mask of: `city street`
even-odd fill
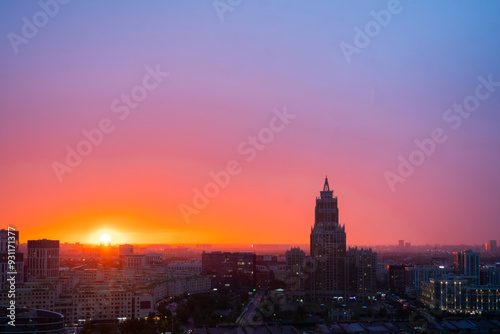
[[[255,296],[251,298],[251,299],[236,322],[238,324],[250,324],[255,316],[259,306],[265,293],[265,290],[261,290],[257,292]]]

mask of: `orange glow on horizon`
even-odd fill
[[[104,245],[109,245],[111,241],[111,237],[107,234],[102,234],[100,237],[100,242],[106,244]]]
[[[181,177],[169,179],[171,192],[156,185],[157,180],[166,176],[153,173],[138,176],[141,182],[125,185],[118,180],[107,179],[100,186],[101,192],[96,194],[86,178],[74,180],[81,192],[62,190],[66,184],[53,191],[60,201],[54,203],[49,199],[40,199],[37,193],[28,193],[24,200],[33,204],[34,210],[21,214],[12,214],[20,207],[5,205],[6,210],[13,211],[7,215],[17,224],[11,224],[20,234],[20,242],[24,244],[28,240],[46,238],[71,243],[99,244],[101,235],[108,234],[111,239],[111,245],[132,244],[309,244],[310,229],[314,222],[315,199],[322,187],[323,177],[296,177],[292,183],[286,178],[276,178],[274,174],[267,175],[248,171],[234,178],[229,186],[221,191],[199,214],[191,215],[191,222],[184,221],[178,207],[180,202],[190,205],[194,194],[192,189],[206,183],[205,174],[199,179],[189,180]],[[340,223],[346,225],[347,245],[395,244],[398,239],[405,239],[415,245],[425,240],[426,229],[419,228],[418,216],[407,216],[412,206],[402,205],[395,210],[387,204],[391,201],[380,194],[378,184],[373,180],[361,177],[356,183],[341,179],[330,179],[330,185],[339,200]],[[414,203],[410,194],[400,193],[397,199],[405,203]],[[440,217],[435,208],[429,207],[428,213]],[[333,174],[346,174],[345,170]]]
[[[104,243],[105,245],[118,244],[122,244],[126,243],[126,241],[122,234],[112,229],[107,228],[103,228],[91,234],[90,235],[87,241],[88,243],[95,244]]]

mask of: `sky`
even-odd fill
[[[500,238],[500,110],[500,3],[496,1],[299,1],[227,0],[205,1],[0,1],[0,226],[19,229],[21,241],[46,238],[70,242],[98,242],[102,233],[110,234],[112,243],[182,243],[307,244],[314,219],[314,205],[326,175],[338,199],[341,224],[345,224],[348,245],[396,244],[400,238],[413,244],[477,244]]]

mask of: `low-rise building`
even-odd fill
[[[160,302],[166,299],[184,294],[193,294],[211,291],[211,284],[210,277],[202,276],[194,276],[186,278],[172,278],[160,272],[133,274],[125,270],[96,268],[98,269],[90,269],[81,267],[68,271],[65,276],[58,278],[33,279],[33,281],[16,284],[16,306],[49,310],[62,314],[66,323],[71,325],[91,320],[115,320],[121,318],[131,318],[146,317],[156,306]],[[6,290],[1,290],[0,295],[0,305],[8,305],[10,301]]]
[[[183,272],[190,272],[196,274],[200,274],[202,269],[202,265],[201,261],[187,262],[183,262],[177,261],[167,265],[167,269],[172,271]]]

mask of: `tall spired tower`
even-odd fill
[[[313,267],[311,285],[311,296],[314,300],[331,301],[333,297],[346,297],[348,288],[348,275],[346,255],[346,239],[345,226],[339,224],[339,214],[337,204],[337,198],[333,196],[333,190],[331,190],[328,182],[328,178],[325,178],[323,189],[320,193],[320,197],[316,198],[315,217],[314,227],[311,228],[310,241],[310,253],[313,263]]]

